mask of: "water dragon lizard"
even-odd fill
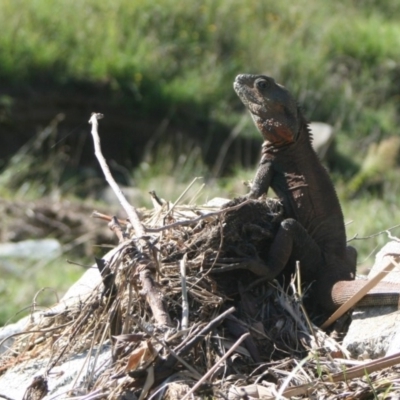
[[[269,77],[262,75],[241,74],[236,77],[234,88],[239,97],[250,113],[264,140],[262,147],[262,157],[250,191],[246,197],[256,199],[272,188],[282,202],[287,216],[282,222],[272,244],[267,261],[253,260],[245,267],[258,275],[273,279],[282,272],[291,258],[299,261],[302,278],[304,282],[316,281],[316,295],[319,302],[326,310],[333,310],[340,306],[364,285],[365,281],[355,279],[357,253],[354,248],[347,246],[343,213],[333,183],[312,147],[309,126],[296,101],[287,89]],[[381,282],[361,300],[361,305],[399,304],[400,284]]]

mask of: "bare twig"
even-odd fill
[[[165,218],[171,213],[176,206],[181,200],[185,195],[191,187],[196,181],[197,180],[201,178],[199,177],[195,177],[185,190],[184,190],[178,198],[173,204],[164,217]]]
[[[182,399],[183,400],[187,399],[215,372],[220,365],[221,364],[234,352],[237,348],[250,334],[249,333],[245,333],[236,341],[224,356],[219,359],[209,371],[200,379]]]
[[[126,238],[126,236],[123,231],[121,226],[118,221],[118,220],[114,215],[108,225],[109,227],[116,235],[117,236],[120,243],[124,241]]]
[[[146,230],[140,221],[139,217],[135,208],[129,204],[118,185],[112,176],[108,166],[101,152],[100,139],[98,132],[98,119],[104,118],[103,114],[97,113],[93,113],[89,121],[92,126],[91,132],[93,137],[95,150],[95,154],[99,162],[107,181],[119,200],[121,205],[125,210],[132,225],[139,240],[136,242],[141,253],[148,243],[144,238]],[[158,324],[163,325],[170,326],[171,323],[169,315],[165,308],[162,293],[156,288],[152,273],[156,270],[154,263],[147,254],[143,253],[145,260],[143,260],[137,269],[139,277],[143,287],[142,291],[152,310],[154,316]]]
[[[157,228],[151,228],[145,227],[146,233],[158,233],[170,229],[176,228],[180,226],[186,226],[198,223],[199,222],[204,219],[207,219],[215,216],[222,215],[229,212],[236,210],[242,207],[253,200],[249,199],[234,206],[228,208],[224,208],[217,211],[210,212],[206,214],[201,215],[197,218],[180,221],[167,225]],[[111,221],[112,217],[105,214],[100,213],[96,211],[92,212],[92,217],[100,219],[107,221]],[[129,222],[119,219],[117,221],[121,224],[126,224]]]
[[[153,206],[156,210],[161,209],[164,204],[166,204],[165,200],[161,199],[154,190],[152,190],[148,192],[150,194],[153,205]]]
[[[0,342],[0,349],[6,341],[11,338],[14,337],[22,335],[27,335],[33,333],[46,333],[54,331],[65,327],[72,324],[75,321],[70,321],[66,323],[52,328],[46,329],[42,329],[26,331],[18,332],[10,335],[6,337],[1,341]]]
[[[192,197],[189,201],[189,205],[191,205],[195,204],[195,203],[199,196],[201,192],[204,188],[205,187],[205,183],[204,183],[202,184],[201,184],[198,190],[194,193]]]
[[[142,282],[142,288],[141,293],[146,299],[152,310],[155,319],[158,324],[164,326],[173,326],[169,316],[168,312],[166,310],[164,302],[164,297],[161,292],[156,286],[153,277],[153,273],[149,270],[149,266],[145,261],[142,265],[137,268],[139,272],[140,281]]]
[[[295,277],[297,285],[297,290],[295,290],[295,286],[293,282],[293,279],[289,286],[292,286],[294,295],[296,300],[297,301],[305,319],[310,332],[311,332],[318,347],[320,346],[319,340],[312,323],[310,318],[308,315],[306,308],[304,306],[302,299],[303,299],[302,288],[301,275],[300,262],[296,260],[296,272]]]
[[[70,400],[97,400],[104,399],[109,393],[108,391],[102,388],[100,388],[86,395],[74,397],[69,397]]]
[[[101,219],[105,221],[109,222],[111,221],[113,217],[110,216],[99,212],[97,211],[93,211],[91,217],[94,218]],[[127,225],[128,223],[128,221],[127,220],[117,219],[118,223],[121,225]]]
[[[100,113],[93,113],[89,121],[92,126],[91,135],[92,133],[94,144],[95,150],[95,154],[97,158],[105,176],[106,180],[116,195],[121,205],[124,209],[127,214],[130,221],[138,237],[144,236],[146,232],[145,229],[141,223],[139,217],[135,208],[129,204],[124,195],[112,176],[108,166],[103,156],[101,151],[100,138],[98,134],[98,120],[103,118],[105,116]]]
[[[383,259],[383,266],[379,273],[376,274],[372,279],[368,280],[364,286],[345,303],[340,307],[322,324],[321,329],[325,329],[328,327],[345,313],[364,297],[370,290],[374,287],[391,271],[398,265],[397,262],[399,258],[398,254],[395,261],[394,255],[387,254]]]
[[[169,351],[170,354],[166,357],[165,361],[155,367],[155,375],[160,379],[165,373],[169,374],[178,361],[182,363],[188,370],[195,374],[197,380],[202,376],[189,364],[182,358],[184,356],[195,346],[204,339],[207,334],[221,324],[227,316],[235,311],[235,307],[231,307],[211,321],[199,331],[195,330],[178,345],[174,350],[170,349],[166,343],[162,343]],[[137,320],[138,325],[147,332],[149,331]],[[153,335],[151,336],[158,342],[160,341]]]
[[[143,386],[139,399],[140,400],[144,400],[148,392],[151,388],[153,385],[155,380],[154,373],[154,366],[151,365],[148,369],[147,367],[147,377],[144,385]]]
[[[137,319],[132,318],[136,323],[139,326],[150,336],[158,343],[162,345],[170,354],[171,359],[175,359],[175,362],[179,362],[183,365],[198,379],[200,379],[201,375],[196,369],[187,362],[164,341],[159,340],[156,335],[155,335],[145,326]]]
[[[128,297],[127,310],[130,310],[132,305],[133,296],[132,295],[132,286],[131,282],[128,281]],[[124,324],[123,325],[121,334],[129,334],[130,318],[125,318]]]
[[[342,381],[347,382],[353,379],[362,377],[365,375],[396,365],[400,363],[400,353],[396,353],[396,354],[358,365],[332,375],[329,375],[324,378],[324,382],[331,382],[336,383]],[[321,381],[317,380],[313,382],[289,388],[283,391],[282,395],[286,398],[291,398],[295,396],[300,396],[306,394]]]
[[[9,400],[14,400],[14,399],[7,396],[3,394],[0,394],[0,398],[2,399]]]
[[[107,334],[109,334],[109,323],[108,320],[103,330],[103,332],[99,343],[98,344],[97,349],[95,355],[93,359],[89,364],[87,370],[88,373],[90,368],[92,368],[88,377],[86,377],[86,381],[87,387],[91,387],[94,382],[94,377],[97,364],[100,354],[100,353],[103,348],[105,340],[106,340]],[[94,344],[92,341],[90,351],[88,354],[91,354],[93,350]]]
[[[146,228],[146,231],[150,233],[155,233],[160,232],[180,226],[186,226],[191,225],[205,219],[216,216],[224,214],[231,211],[236,210],[247,204],[253,200],[249,199],[234,206],[205,214],[193,219],[183,221],[179,221],[174,223],[157,228]]]
[[[388,238],[394,241],[399,242],[400,242],[400,239],[397,237],[392,235],[390,231],[388,229],[386,232],[388,236]]]
[[[396,365],[400,363],[400,353],[397,353],[390,356],[383,357],[379,359],[368,362],[348,369],[342,372],[337,373],[327,377],[327,381],[337,382],[345,380],[345,381],[359,377],[361,377],[366,374],[370,374],[377,371]]]
[[[181,283],[182,287],[182,319],[181,328],[182,330],[186,330],[188,328],[189,324],[189,305],[187,293],[186,278],[186,269],[187,255],[186,253],[180,262]]]
[[[358,237],[358,235],[356,234],[351,238],[346,242],[350,242],[354,240],[363,240],[372,238],[378,236],[382,234],[387,233],[396,228],[400,227],[400,224],[397,224],[385,230],[372,234],[368,236],[362,237]],[[396,238],[392,239],[398,241],[398,239]],[[391,235],[388,237],[390,237]]]
[[[186,345],[179,345],[175,350],[178,355],[182,356],[188,353],[196,344],[202,340],[206,334],[223,322],[223,321],[227,315],[231,314],[235,311],[235,307],[231,307],[208,323],[205,327],[201,329],[201,331],[196,333],[193,338],[184,344]]]
[[[305,363],[310,360],[312,356],[310,355],[309,355],[303,359],[291,372],[287,377],[281,387],[278,393],[277,398],[277,399],[282,400],[286,398],[286,395],[285,390],[288,385]],[[285,397],[281,396],[285,395]]]

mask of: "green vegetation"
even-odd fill
[[[334,2],[319,0],[280,1],[238,0],[207,0],[192,2],[177,0],[102,0],[55,0],[1,0],[0,5],[0,81],[15,85],[36,84],[73,85],[82,82],[109,84],[116,95],[109,100],[121,99],[132,104],[133,112],[155,119],[173,109],[188,116],[195,115],[232,127],[238,123],[244,110],[232,89],[232,82],[236,74],[243,72],[265,72],[283,83],[295,93],[309,118],[332,124],[338,133],[336,150],[340,155],[332,165],[339,193],[343,199],[349,196],[347,182],[355,172],[347,168],[346,158],[359,165],[365,157],[370,143],[398,133],[400,67],[400,2],[396,0],[378,1],[339,0]],[[160,187],[158,195],[174,201],[184,188],[195,176],[210,176],[198,148],[182,143],[181,147],[168,143],[164,148],[150,149],[139,168],[129,176],[142,193]],[[0,180],[3,196],[41,196],[44,192],[78,194],[83,183],[73,176],[60,190],[58,176],[64,172],[59,156],[56,170],[52,167],[50,146],[46,161],[34,170],[35,154],[27,152],[3,171]],[[398,186],[393,175],[378,196],[363,191],[357,199],[342,202],[346,218],[354,221],[349,227],[349,235],[365,236],[398,224]],[[203,198],[239,194],[242,177],[249,180],[254,172],[238,170],[231,178],[226,177],[205,188]],[[361,251],[361,261],[378,245],[382,245],[386,236],[354,244]],[[9,107],[10,99],[0,93],[0,106]],[[243,134],[257,134],[249,120]],[[0,298],[10,298],[9,290],[3,292],[0,285]],[[172,147],[180,157],[169,157]]]
[[[378,191],[381,186],[385,187],[389,183],[394,183],[398,181],[396,176],[398,172],[396,170],[397,160],[400,153],[400,136],[391,136],[378,143],[374,142],[369,146],[368,151],[362,163],[359,171],[347,184],[347,197],[350,198],[354,197],[362,191],[369,187],[376,187]],[[396,192],[399,192],[399,187],[396,187]]]
[[[206,0],[188,3],[180,0],[96,1],[3,0],[0,4],[0,77],[18,83],[44,80],[64,83],[79,80],[110,83],[116,92],[121,92],[135,103],[137,112],[155,113],[159,108],[192,106],[192,111],[231,124],[237,117],[237,99],[231,88],[234,76],[241,72],[267,72],[296,92],[310,119],[332,123],[344,137],[342,149],[348,149],[348,143],[372,134],[377,136],[395,132],[398,106],[398,85],[400,77],[400,28],[398,21],[400,7],[395,0],[385,2],[346,0],[328,2],[321,0],[275,1]]]
[[[0,268],[1,272],[0,283],[0,298],[2,302],[2,306],[0,310],[0,326],[10,322],[17,322],[21,317],[38,310],[43,310],[52,305],[56,304],[64,292],[66,292],[73,282],[79,279],[84,271],[81,267],[74,265],[67,264],[64,256],[51,262],[34,262],[30,260],[10,260],[8,272],[5,269],[4,260],[0,260]]]

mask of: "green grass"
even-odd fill
[[[387,199],[378,198],[373,196],[365,195],[361,198],[341,202],[347,225],[346,227],[348,239],[358,238],[354,240],[350,240],[349,244],[355,247],[358,252],[358,271],[361,273],[367,273],[369,268],[373,265],[375,259],[375,255],[390,239],[385,231],[400,224],[400,220],[396,218],[398,211],[398,201],[394,202]],[[400,227],[397,227],[390,231],[392,235],[400,238]],[[381,232],[379,235],[375,235]]]
[[[65,255],[50,262],[41,262],[25,260],[0,260],[0,298],[2,302],[2,306],[0,309],[0,327],[6,323],[15,322],[24,316],[35,310],[43,310],[52,305],[56,304],[69,287],[83,274],[84,268],[66,263],[66,257]],[[5,261],[9,266],[9,270],[5,270],[4,265]]]
[[[396,113],[399,107],[397,87],[400,79],[400,27],[398,23],[400,8],[394,0],[381,3],[374,1],[345,1],[327,2],[323,0],[275,1],[206,0],[188,3],[181,0],[95,1],[3,0],[0,4],[0,76],[14,83],[52,81],[61,84],[78,80],[109,83],[116,93],[121,93],[132,101],[136,112],[152,114],[158,110],[171,107],[187,113],[195,113],[230,124],[234,123],[241,109],[232,88],[233,77],[240,72],[266,72],[288,86],[299,98],[310,118],[331,123],[339,130],[339,137],[351,137],[353,141],[373,134],[378,136],[393,133],[396,128]]]

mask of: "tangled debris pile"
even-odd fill
[[[302,309],[294,283],[285,291],[278,285],[261,281],[245,270],[236,269],[237,265],[256,256],[264,256],[282,217],[281,205],[276,201],[269,199],[246,202],[231,208],[230,212],[213,211],[208,208],[176,206],[173,210],[166,205],[145,214],[143,222],[151,231],[168,224],[171,228],[161,230],[147,239],[148,247],[139,251],[135,235],[123,240],[108,261],[96,260],[104,281],[82,302],[62,311],[46,313],[22,335],[18,336],[12,349],[1,357],[1,371],[30,360],[45,361],[45,373],[37,377],[28,390],[32,399],[60,393],[46,381],[57,370],[57,366],[79,354],[85,354],[89,361],[76,375],[84,375],[85,379],[60,398],[101,399],[169,398],[187,397],[196,383],[200,383],[194,395],[196,399],[206,397],[238,399],[250,394],[255,398],[276,398],[280,386],[280,394],[286,397],[316,393],[327,398],[337,398],[338,394],[359,398],[372,390],[368,381],[348,385],[343,382],[343,365],[355,365],[340,358],[344,356],[338,344],[309,323]],[[143,264],[150,260],[158,267],[148,281],[140,276]],[[382,389],[388,388],[388,381],[371,375],[368,379],[379,379]],[[106,350],[106,358],[96,355],[101,347]],[[154,314],[154,300],[161,309],[161,314]]]

